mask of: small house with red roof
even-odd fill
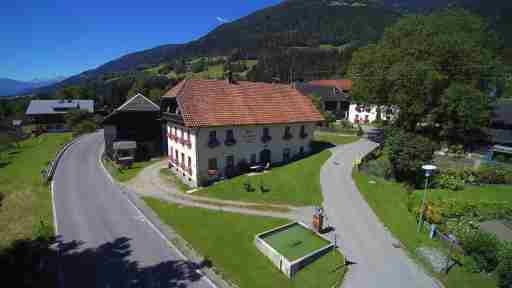
[[[355,124],[369,124],[379,119],[387,120],[391,119],[394,110],[387,107],[379,107],[375,105],[354,102],[350,94],[352,87],[352,80],[344,79],[337,79],[333,80],[314,80],[307,83],[298,83],[295,85],[298,90],[305,95],[320,97],[321,109],[324,112],[330,112],[335,116],[337,120],[347,120]]]
[[[191,80],[183,80],[162,97],[162,117],[167,123],[169,165],[183,181],[192,186],[204,185],[221,178],[236,176],[252,168],[263,167],[278,163],[286,163],[298,157],[307,155],[311,150],[310,145],[316,125],[325,120],[309,98],[288,85],[224,80]]]

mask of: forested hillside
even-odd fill
[[[506,63],[512,63],[511,40],[509,33],[512,29],[508,15],[512,12],[510,1],[490,0],[441,0],[435,1],[399,0],[290,0],[255,12],[245,17],[219,26],[208,34],[190,43],[165,45],[127,55],[90,70],[69,78],[59,84],[38,90],[34,93],[40,98],[93,98],[100,106],[109,109],[118,105],[138,91],[157,101],[162,92],[184,78],[200,78],[221,79],[229,69],[237,78],[255,81],[277,81],[287,83],[293,80],[306,80],[324,78],[344,77],[353,52],[357,49],[379,40],[385,28],[395,23],[403,14],[422,13],[454,6],[462,6],[485,17],[491,29],[497,30],[499,39],[497,50]]]

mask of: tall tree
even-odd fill
[[[481,89],[481,82],[494,76],[496,64],[495,55],[495,35],[489,31],[484,19],[463,10],[456,9],[425,15],[406,16],[386,30],[382,38],[378,43],[361,49],[354,53],[348,74],[354,79],[353,94],[357,100],[375,104],[390,104],[400,107],[396,124],[408,131],[415,131],[419,122],[445,127],[447,118],[453,123],[458,122],[457,117],[474,117],[468,113],[447,113],[446,109],[439,108],[453,102],[462,101],[470,96],[472,100],[481,98],[475,96],[475,90]],[[482,101],[476,101],[472,104],[481,105],[472,112],[479,113],[478,117],[488,115],[488,106]],[[456,82],[459,88],[474,92],[469,95],[458,94],[454,96],[455,90],[448,94],[447,91]],[[455,132],[462,133],[463,129],[447,129]]]

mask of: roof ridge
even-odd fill
[[[120,111],[128,105],[134,101],[138,98],[142,98],[143,99],[147,102],[154,106],[155,108],[160,109],[160,107],[142,94],[140,93],[138,93],[123,103],[122,105],[115,109],[115,111]]]

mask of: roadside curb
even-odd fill
[[[195,251],[189,243],[185,240],[168,225],[164,224],[151,208],[149,208],[141,198],[135,193],[114,179],[110,174],[104,165],[102,160],[105,148],[103,144],[99,154],[98,161],[104,172],[110,181],[120,189],[127,200],[145,219],[148,224],[160,237],[164,239],[171,248],[176,251],[182,259],[196,263],[201,263],[205,258]],[[199,267],[196,271],[203,276],[204,280],[210,284],[210,286],[217,288],[232,288],[237,286],[226,281],[211,268],[203,267]]]

